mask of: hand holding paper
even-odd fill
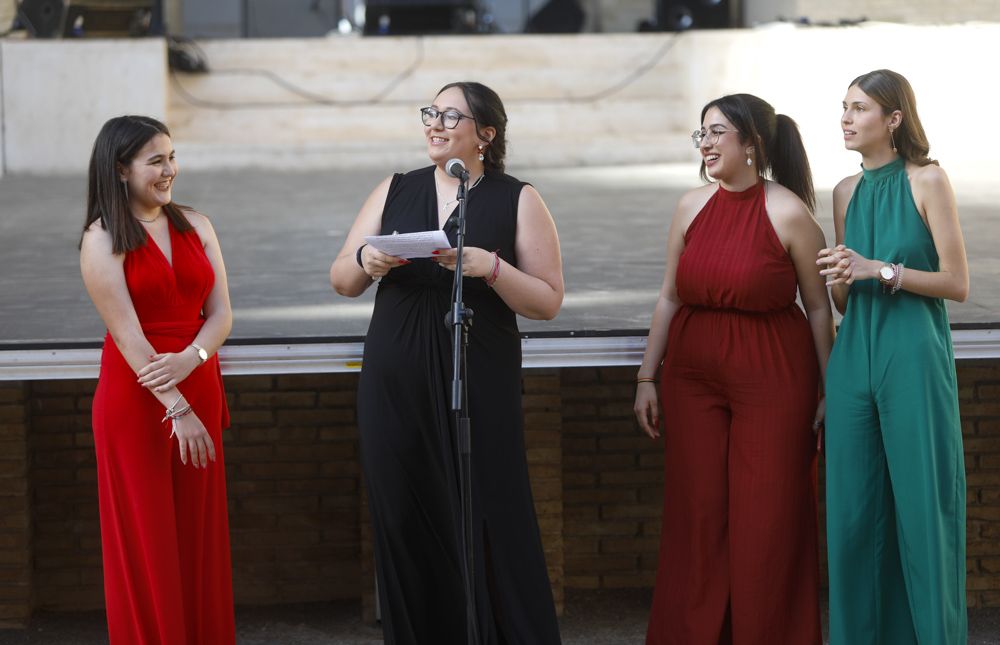
[[[448,238],[442,230],[437,230],[400,234],[373,236],[368,236],[364,239],[368,244],[385,254],[407,259],[431,257],[434,250],[452,248]]]

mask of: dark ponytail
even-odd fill
[[[771,175],[773,179],[793,192],[804,202],[812,212],[815,208],[815,195],[810,165],[798,127],[792,118],[783,114],[777,114],[775,132],[768,155]]]
[[[773,106],[758,97],[748,94],[735,94],[721,97],[708,103],[702,110],[701,117],[703,122],[706,112],[713,107],[718,108],[741,134],[741,143],[752,145],[755,150],[758,175],[763,180],[769,177],[797,195],[811,211],[815,209],[815,196],[809,162],[797,125],[790,117],[775,112]],[[703,161],[701,171],[702,178],[709,181]]]

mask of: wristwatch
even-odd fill
[[[191,343],[191,347],[195,348],[198,356],[201,363],[205,363],[208,360],[209,356],[206,350],[202,347],[196,344]]]
[[[882,284],[887,286],[891,286],[894,284],[896,276],[896,269],[894,265],[890,264],[883,264],[878,271],[879,279]]]

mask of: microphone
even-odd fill
[[[446,162],[446,173],[451,176],[459,179],[462,181],[467,181],[469,177],[469,173],[465,167],[461,159],[457,158],[452,158]]]

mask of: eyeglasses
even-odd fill
[[[690,135],[695,148],[700,148],[702,145],[707,139],[708,145],[716,145],[722,135],[729,132],[738,132],[737,130],[733,130],[722,128],[717,128],[706,132],[704,129],[695,131]]]
[[[455,110],[449,110],[442,112],[432,107],[425,107],[420,109],[421,119],[425,126],[431,126],[440,117],[443,125],[446,129],[452,129],[456,128],[462,119],[471,119],[475,122],[475,117],[469,116],[461,113]]]

